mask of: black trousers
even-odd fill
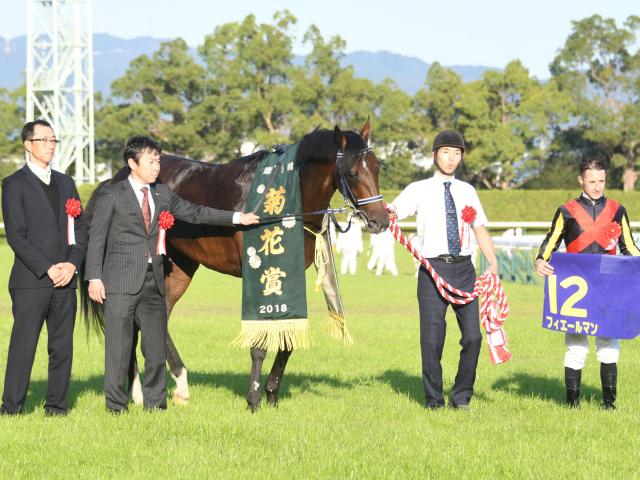
[[[105,371],[104,384],[106,405],[110,409],[119,411],[127,408],[129,394],[128,393],[127,382],[131,353],[134,344],[135,326],[141,331],[141,347],[145,360],[143,387],[144,407],[148,409],[157,408],[166,408],[166,354],[167,314],[165,300],[158,290],[152,271],[147,271],[142,289],[134,295],[107,293],[105,303]]]
[[[76,290],[72,288],[55,289],[51,288],[17,289],[10,290],[14,321],[12,329],[5,375],[2,402],[3,409],[9,412],[16,413],[22,412],[25,402],[38,341],[43,324],[46,320],[48,336],[48,378],[45,409],[63,412],[67,410],[67,396],[72,365],[73,347],[73,336],[77,303]]]
[[[433,280],[424,267],[419,270],[417,292],[420,317],[420,339],[422,359],[422,376],[427,406],[444,405],[441,361],[446,333],[445,315],[449,304],[438,292]],[[466,405],[470,402],[473,392],[477,365],[482,339],[479,324],[479,308],[477,299],[466,305],[452,304],[461,334],[461,350],[457,374],[451,393],[451,400],[454,406]],[[436,259],[429,259],[439,275],[454,287],[469,292],[473,290],[475,279],[475,270],[470,260],[448,264]]]

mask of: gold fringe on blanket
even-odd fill
[[[311,342],[310,337],[308,319],[287,319],[285,320],[243,320],[241,323],[241,331],[239,335],[232,343],[233,347],[246,348],[256,348],[272,352],[283,350],[304,349],[309,348]]]
[[[335,264],[329,231],[329,217],[325,214],[323,219],[321,231],[317,233],[305,227],[305,230],[315,235],[315,247],[314,264],[317,270],[316,287],[317,292],[320,286],[323,291],[327,305],[329,317],[325,325],[325,332],[331,337],[338,340],[342,340],[344,346],[349,346],[353,345],[353,340],[348,330],[345,317],[344,310],[340,294]]]
[[[337,314],[333,312],[329,312],[329,317],[325,325],[325,332],[331,337],[338,340],[342,340],[342,341],[345,346],[349,346],[353,345],[353,340],[348,330],[344,317]]]

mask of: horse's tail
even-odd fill
[[[104,334],[104,305],[96,303],[89,298],[88,291],[88,279],[84,279],[84,268],[79,273],[80,304],[82,314],[84,321],[88,337],[92,329],[99,335]],[[85,214],[89,225],[91,224],[96,202],[101,190],[107,186],[115,180],[113,179],[104,181],[99,184],[92,194],[85,208]]]

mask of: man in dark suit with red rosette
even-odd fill
[[[225,211],[192,204],[180,198],[165,185],[155,183],[160,171],[160,145],[150,138],[145,136],[133,136],[126,144],[123,158],[131,172],[127,179],[102,188],[98,195],[90,230],[85,276],[90,281],[88,291],[90,299],[105,306],[105,396],[107,409],[115,414],[127,410],[128,392],[125,387],[134,337],[134,327],[140,328],[142,339],[141,344],[145,362],[143,386],[143,401],[145,410],[166,409],[166,379],[165,375],[167,314],[164,296],[163,228],[168,229],[174,217],[186,222],[230,226],[234,224],[248,225],[259,223],[256,214]]]
[[[3,181],[2,206],[7,241],[15,255],[9,281],[9,286],[14,320],[8,354],[0,415],[18,414],[23,411],[38,340],[43,323],[47,324],[49,362],[45,412],[47,416],[67,415],[67,398],[72,362],[73,338],[76,310],[76,274],[84,259],[88,240],[88,226],[83,215],[74,181],[71,177],[50,168],[58,141],[50,124],[42,119],[25,124],[21,136],[28,158],[26,165]]]

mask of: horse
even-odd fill
[[[389,224],[389,218],[378,189],[379,161],[369,144],[370,126],[368,118],[360,132],[343,131],[336,125],[333,130],[317,129],[303,137],[299,144],[296,160],[300,181],[302,212],[314,212],[303,216],[305,229],[304,248],[305,268],[309,267],[314,258],[316,236],[308,231],[317,233],[321,230],[323,214],[315,212],[326,210],[336,190],[341,192],[347,205],[352,206],[355,215],[361,218],[370,233],[385,231]],[[243,228],[197,225],[177,222],[167,235],[167,254],[165,258],[165,297],[168,314],[187,289],[199,266],[237,277],[242,277]],[[178,195],[189,202],[234,211],[245,211],[248,196],[259,162],[270,152],[261,151],[221,164],[211,164],[168,154],[161,154],[161,168],[158,181],[165,184]],[[176,386],[172,400],[177,404],[187,404],[190,399],[186,368],[169,333],[167,339],[167,362]],[[278,350],[265,386],[268,405],[277,406],[279,389],[292,350]],[[248,392],[246,397],[249,408],[254,411],[261,405],[260,378],[266,350],[251,348],[252,365]],[[86,322],[103,327],[101,311],[96,304],[88,301],[87,282],[83,282],[81,297]],[[115,176],[98,187],[87,204],[87,217],[91,218],[99,191],[105,184],[125,180],[130,172],[125,166]],[[134,345],[129,377],[133,398],[136,403],[141,402]]]

